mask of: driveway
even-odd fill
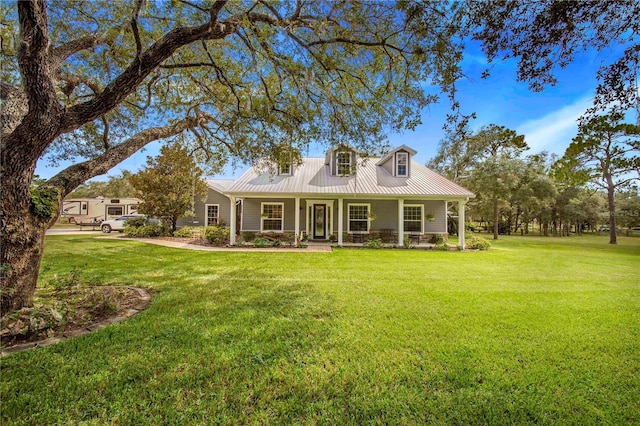
[[[46,231],[45,235],[77,235],[84,234],[82,235],[91,234],[101,234],[101,231],[97,230],[83,230],[76,228],[54,228]]]

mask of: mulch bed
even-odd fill
[[[110,324],[124,320],[144,310],[150,305],[151,295],[146,289],[127,286],[75,286],[58,290],[40,289],[36,292],[34,307],[23,309],[17,312],[11,312],[1,318],[0,339],[1,356],[14,352],[47,345],[103,328]]]

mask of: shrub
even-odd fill
[[[429,243],[434,244],[440,244],[445,242],[445,240],[443,236],[439,234],[431,234],[429,238]]]
[[[270,241],[266,238],[262,237],[258,237],[253,240],[253,246],[259,248],[267,247],[270,243]]]
[[[373,249],[380,249],[383,247],[383,243],[381,239],[373,239],[375,240],[370,240],[364,243],[363,246],[363,247]]]
[[[248,242],[249,242],[253,241],[256,237],[256,233],[252,231],[243,231],[242,234],[243,241]]]
[[[165,236],[171,234],[171,231],[168,226],[164,225],[151,224],[138,227],[130,226],[125,226],[124,233],[127,237],[140,238],[145,238]]]
[[[466,244],[466,248],[471,249],[484,250],[488,250],[491,245],[487,240],[482,237],[472,234],[465,234]]]
[[[174,236],[176,237],[183,238],[194,238],[201,237],[202,235],[202,227],[184,226],[174,232]]]
[[[449,251],[449,245],[442,240],[434,245],[433,249],[435,250],[442,251]]]
[[[218,246],[222,245],[229,239],[230,233],[229,227],[227,228],[216,226],[209,226],[205,228],[205,237],[208,242],[214,245]]]
[[[411,249],[415,248],[415,246],[409,236],[405,236],[403,240],[403,248],[407,249]]]
[[[145,226],[147,223],[147,221],[145,217],[134,217],[136,218],[131,218],[126,220],[125,223],[125,227],[133,227],[137,228]]]

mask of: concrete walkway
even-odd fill
[[[326,244],[309,244],[307,248],[272,247],[259,248],[249,247],[219,247],[205,246],[175,241],[151,238],[130,238],[119,236],[101,236],[95,238],[113,239],[142,242],[159,245],[167,247],[204,251],[246,252],[274,252],[281,253],[304,252],[332,252],[332,247]]]

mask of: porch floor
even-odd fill
[[[337,242],[321,241],[307,241],[303,243],[306,244],[310,247],[328,246],[331,247],[340,247],[340,246]],[[413,244],[412,247],[419,249],[431,249],[436,245],[429,243],[425,242],[421,242],[418,244]],[[342,247],[353,248],[364,248],[366,243],[361,243],[343,242]],[[383,248],[393,248],[397,247],[397,244],[389,243],[383,243]]]

